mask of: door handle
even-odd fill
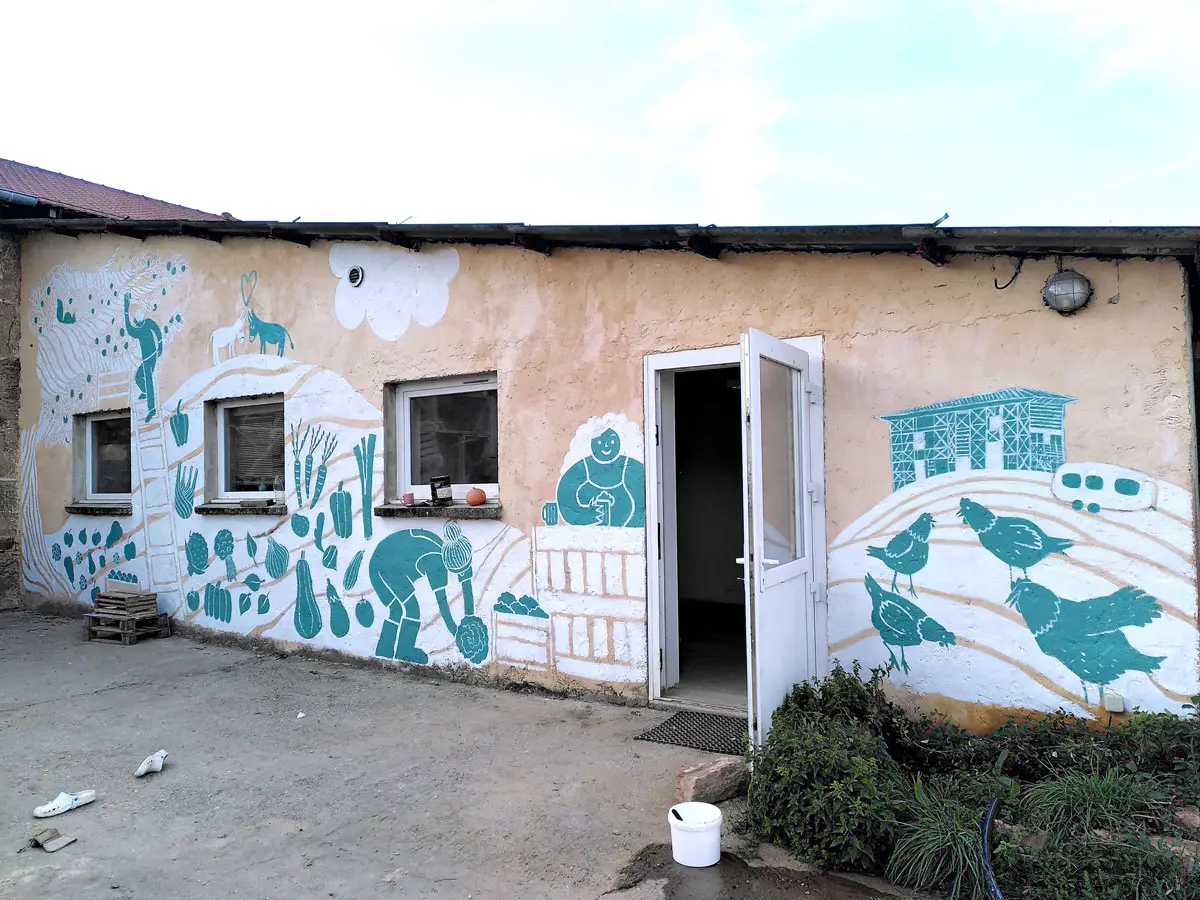
[[[777,560],[768,558],[763,558],[762,562],[766,565],[779,565],[781,561]]]
[[[744,565],[746,561],[745,557],[739,557],[735,559],[735,563],[739,565]]]

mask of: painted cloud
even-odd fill
[[[455,248],[432,249],[413,252],[406,249],[358,243],[334,243],[330,250],[330,268],[339,281],[335,294],[335,313],[340,323],[349,330],[358,327],[365,317],[372,330],[384,340],[396,340],[404,334],[413,318],[424,327],[437,323],[446,312],[450,282],[458,271],[459,259]]]

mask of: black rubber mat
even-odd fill
[[[721,715],[688,711],[680,711],[655,727],[639,735],[634,739],[689,748],[715,753],[744,756],[749,745],[746,719]]]

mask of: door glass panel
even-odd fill
[[[762,476],[764,532],[764,560],[773,560],[766,565],[782,564],[801,558],[804,553],[802,529],[798,515],[799,465],[796,451],[800,437],[796,398],[796,371],[764,356],[760,361]]]

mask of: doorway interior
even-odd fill
[[[742,557],[744,544],[740,369],[737,365],[681,371],[674,374],[674,471],[663,475],[674,480],[675,504],[675,537],[679,680],[664,693],[666,697],[705,706],[745,711],[747,699],[746,617]]]

